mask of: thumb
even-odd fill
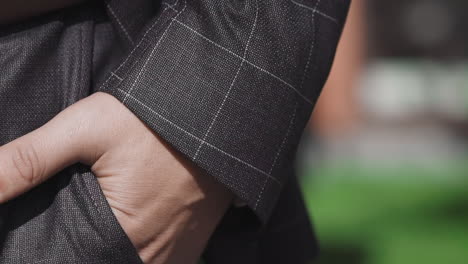
[[[47,179],[59,171],[70,165],[79,161],[92,162],[98,154],[95,150],[92,151],[86,146],[88,126],[85,120],[80,113],[79,103],[68,108],[46,124],[38,129],[5,145],[0,147],[0,203],[3,203],[29,190]]]

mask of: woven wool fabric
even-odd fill
[[[317,246],[294,173],[293,165],[294,157],[302,132],[329,72],[349,4],[349,0],[225,0],[172,0],[167,2],[143,0],[110,0],[104,3],[90,3],[62,10],[14,25],[0,27],[0,146],[41,126],[69,105],[97,91],[110,92],[166,141],[232,191],[248,208],[230,208],[212,238],[203,257],[208,263],[306,263],[316,255]],[[0,207],[0,263],[141,263],[135,249],[115,218],[93,174],[84,166],[78,164],[68,168],[30,192]],[[259,229],[256,218],[262,223]]]
[[[41,126],[65,108],[90,93],[94,20],[97,14],[92,7],[79,7],[12,26],[1,26],[0,31],[0,146]],[[64,170],[50,180],[22,196],[0,207],[0,263],[12,264],[36,263],[140,263],[141,261],[131,243],[112,213],[93,174],[86,167],[77,164]]]
[[[109,76],[100,89],[115,96],[173,146],[228,187],[254,210],[262,220],[266,220],[271,213],[284,184],[291,174],[292,163],[300,137],[328,75],[349,3],[345,0],[326,1],[322,0],[284,0],[280,1],[258,0],[239,1],[187,0],[174,0],[162,3],[160,11],[142,32],[143,36],[133,40],[128,33],[123,38],[128,40],[133,48],[128,56]],[[118,0],[110,3],[117,6],[111,10],[125,10],[130,3]],[[122,32],[128,32],[123,23],[116,23]]]

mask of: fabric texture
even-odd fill
[[[11,26],[1,26],[0,31],[0,145],[7,143],[39,127],[48,121],[69,105],[90,94],[95,20],[99,17],[105,17],[104,9],[99,13],[97,6],[77,7]],[[95,177],[87,167],[77,164],[66,169],[40,186],[10,202],[0,205],[0,263],[10,264],[39,263],[93,263],[97,264],[110,263],[142,263],[136,251],[114,216],[103,194]]]
[[[0,146],[41,126],[66,107],[96,91],[103,91],[114,95],[167,142],[228,188],[249,206],[244,208],[231,208],[218,227],[203,255],[207,263],[306,263],[315,257],[318,249],[293,169],[294,156],[302,132],[328,74],[349,4],[349,0],[225,0],[182,0],[160,1],[138,0],[111,0],[104,2],[97,1],[55,12],[14,25],[0,27]],[[0,263],[141,263],[136,251],[113,214],[94,176],[87,167],[77,164],[68,168],[30,192],[0,207]]]
[[[129,50],[119,65],[112,70],[98,89],[115,96],[166,141],[228,188],[250,208],[232,208],[226,215],[211,240],[205,255],[209,263],[293,263],[307,263],[316,257],[318,248],[293,170],[296,149],[315,103],[327,78],[349,7],[349,0],[231,0],[227,1],[205,0],[190,1],[186,0],[161,1],[156,13],[137,35],[121,33],[138,27],[125,10],[138,8],[126,0],[108,0],[107,6],[123,16],[113,16],[114,25]],[[257,228],[251,211],[261,220],[261,229]]]
[[[131,39],[132,50],[117,68],[113,70],[100,89],[115,96],[162,137],[178,150],[229,188],[240,198],[265,222],[273,210],[285,182],[291,176],[294,157],[301,135],[329,72],[349,4],[347,0],[322,1],[318,0],[283,0],[279,1],[263,0],[229,1],[203,0],[194,1],[176,0],[162,3],[158,13],[142,32],[138,40]],[[111,10],[124,10],[129,6],[134,6],[130,2],[110,1],[107,6],[117,5]],[[125,22],[114,23],[125,32]],[[124,40],[130,38],[125,34]]]

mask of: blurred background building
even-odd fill
[[[463,0],[368,0],[354,0],[331,74],[310,123],[310,129],[304,139],[298,166],[301,172],[304,192],[322,247],[321,264],[344,263],[394,264],[417,263],[431,264],[450,263],[468,263],[468,32],[468,19],[465,14],[468,9],[468,2]]]

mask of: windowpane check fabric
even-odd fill
[[[249,206],[229,210],[212,237],[203,256],[207,264],[308,263],[317,254],[317,246],[295,175],[293,165],[295,153],[303,130],[328,74],[349,5],[349,0],[133,0],[109,0],[104,2],[94,1],[41,16],[19,24],[0,27],[0,146],[41,126],[71,104],[97,91],[108,92],[117,98],[167,142],[227,187]],[[28,193],[0,206],[0,264],[39,263],[142,263],[136,251],[112,212],[94,175],[84,166],[77,164],[66,169]]]
[[[129,54],[102,85],[101,90],[113,94],[161,136],[177,149],[227,187],[248,204],[263,221],[267,220],[275,205],[287,178],[291,176],[294,156],[300,137],[329,72],[349,4],[347,0],[284,0],[278,1],[262,0],[228,1],[201,0],[197,1],[175,0],[162,3],[158,13],[137,38],[131,38],[123,22],[115,23],[132,48]],[[108,6],[115,5],[115,10],[123,10],[128,4],[117,1],[109,1]],[[114,19],[121,21],[126,17]]]

